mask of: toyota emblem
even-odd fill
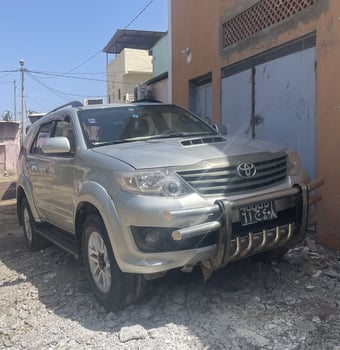
[[[256,173],[256,168],[254,164],[247,162],[243,163],[242,163],[237,166],[237,172],[240,177],[245,178],[254,177]]]

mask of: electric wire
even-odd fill
[[[66,74],[70,73],[82,66],[84,65],[94,58],[102,52],[102,50],[98,50],[95,54],[90,57],[83,62],[74,67],[66,72],[64,73]],[[154,1],[155,0],[150,0],[138,14],[123,28],[126,29],[142,14]]]
[[[84,97],[84,95],[73,94],[64,92],[53,88],[44,83],[34,75],[38,74],[43,75],[73,79],[87,80],[108,83],[114,83],[126,85],[135,85],[134,83],[130,83],[126,82],[103,79],[87,77],[74,76],[75,75],[106,74],[104,73],[73,73],[73,76],[68,75],[70,73],[82,66],[94,58],[103,51],[99,50],[93,55],[87,59],[70,70],[62,74],[58,73],[46,72],[35,71],[24,69],[24,72],[28,74],[26,75],[30,78],[45,89],[56,96],[61,100],[66,101],[66,97],[72,96],[79,97]],[[154,1],[155,0],[150,0],[142,9],[123,29],[126,29],[139,18]],[[0,73],[7,73],[0,77],[1,79],[7,76],[12,73],[20,72],[22,69],[15,69],[11,70],[6,70],[0,71]],[[109,72],[107,75],[108,76],[112,75]],[[94,98],[99,96],[91,96]],[[86,95],[86,97],[92,97],[87,95]],[[4,81],[0,83],[5,83]],[[9,83],[13,83],[12,81]]]
[[[26,70],[24,71],[27,72],[35,74],[51,76],[58,77],[66,78],[70,79],[87,80],[100,82],[109,83],[114,83],[127,85],[131,85],[135,86],[137,84],[127,82],[111,80],[95,78],[85,77],[80,77],[62,74],[63,73],[54,73],[38,71]]]
[[[52,88],[45,83],[44,83],[41,81],[36,77],[28,71],[26,71],[28,77],[29,77],[38,84],[42,86],[48,91],[56,96],[60,99],[64,101],[66,101],[66,98],[67,94],[63,92],[57,90],[53,88]]]
[[[78,97],[83,98],[88,97],[97,98],[101,96],[92,96],[76,94],[65,92],[52,88],[45,83],[44,83],[39,79],[33,75],[29,73],[28,72],[29,77],[33,79],[34,81],[42,86],[50,92],[63,100],[65,100],[65,97]]]
[[[155,0],[150,0],[152,1],[148,1],[150,2],[146,5],[145,6],[131,21],[123,28],[126,29],[141,15],[154,1]]]

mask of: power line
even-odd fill
[[[27,75],[37,83],[42,86],[47,90],[55,95],[59,98],[63,100],[65,100],[65,95],[68,95],[64,93],[50,87],[46,84],[42,82],[32,74],[28,71],[26,70]]]
[[[123,28],[126,29],[142,14],[151,4],[152,4],[154,0],[151,0],[134,18]]]
[[[51,87],[46,84],[42,82],[32,74],[28,73],[29,76],[35,81],[46,89],[60,98],[64,99],[65,96],[71,96],[84,98],[84,96],[91,97],[95,98],[100,96],[90,96],[86,95],[74,94],[66,92],[61,91]],[[60,96],[62,95],[63,97]]]
[[[25,71],[30,73],[37,74],[52,76],[72,79],[85,80],[89,80],[102,82],[106,82],[106,80],[104,79],[93,78],[81,77],[72,76],[60,73],[53,73],[38,71],[27,70]]]
[[[70,73],[82,66],[94,58],[100,53],[103,51],[101,50],[99,50],[93,55],[87,59],[83,62],[77,65],[77,66],[66,72],[64,73],[66,74]],[[126,29],[142,14],[154,1],[155,0],[150,0],[138,14],[123,28]]]
[[[105,82],[121,84],[128,85],[136,85],[135,83],[131,83],[127,82],[110,80],[94,78],[86,77],[80,77],[62,74],[60,73],[55,73],[45,72],[39,71],[25,70],[25,72],[42,75],[52,76],[56,77],[60,77],[70,79],[85,80],[101,82]]]
[[[98,51],[93,55],[89,58],[83,62],[77,65],[77,66],[66,72],[64,73],[66,74],[70,73],[82,66],[86,64],[88,62],[94,58],[100,53],[103,51],[100,50]]]

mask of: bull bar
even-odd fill
[[[202,217],[212,215],[215,219],[210,221],[179,229],[172,232],[172,238],[177,241],[183,240],[211,232],[216,231],[218,232],[217,244],[215,256],[211,259],[205,260],[201,262],[204,278],[206,279],[211,275],[214,270],[225,266],[229,262],[282,246],[292,246],[302,241],[305,237],[309,225],[313,224],[314,218],[309,217],[309,211],[317,202],[321,200],[321,195],[314,193],[316,189],[323,185],[324,180],[317,180],[308,184],[299,183],[290,188],[273,192],[233,201],[229,201],[224,199],[215,201],[213,205],[207,207],[168,211],[163,213],[165,219],[170,220],[179,219],[187,217]],[[233,213],[242,207],[270,200],[278,200],[287,198],[293,198],[296,209],[296,218],[292,218],[291,222],[255,232],[249,231],[247,235],[233,237]]]

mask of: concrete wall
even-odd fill
[[[15,172],[20,148],[19,123],[15,122],[11,122],[1,121],[0,124],[0,171]]]
[[[164,79],[159,81],[158,81],[147,87],[149,88],[146,89],[151,90],[151,91],[149,95],[153,98],[164,103],[168,103],[168,79]]]
[[[319,219],[318,224],[318,236],[321,241],[332,248],[340,249],[340,166],[340,119],[339,115],[340,95],[340,0],[320,0],[314,5],[306,10],[265,29],[250,37],[226,49],[222,49],[223,23],[253,5],[259,2],[254,0],[216,0],[212,1],[200,0],[171,0],[171,20],[170,27],[172,39],[172,90],[173,102],[188,108],[189,100],[189,81],[205,74],[212,73],[213,98],[213,112],[215,121],[220,120],[221,103],[220,99],[221,83],[221,68],[229,66],[235,63],[284,44],[308,33],[315,32],[316,36],[316,76],[317,80],[316,93],[316,172],[318,178],[324,178],[326,182],[320,192],[324,198],[318,206]],[[187,61],[180,52],[189,47],[192,56],[191,61]]]
[[[108,102],[124,102],[124,98],[128,95],[133,97],[135,86],[151,78],[152,76],[152,66],[151,57],[146,50],[125,49],[108,64],[106,69],[107,77],[107,90]]]
[[[155,45],[152,49],[152,53],[153,61],[152,59],[153,71],[153,77],[156,77],[163,73],[167,72],[169,67],[169,58],[168,35],[166,35],[160,39]]]

